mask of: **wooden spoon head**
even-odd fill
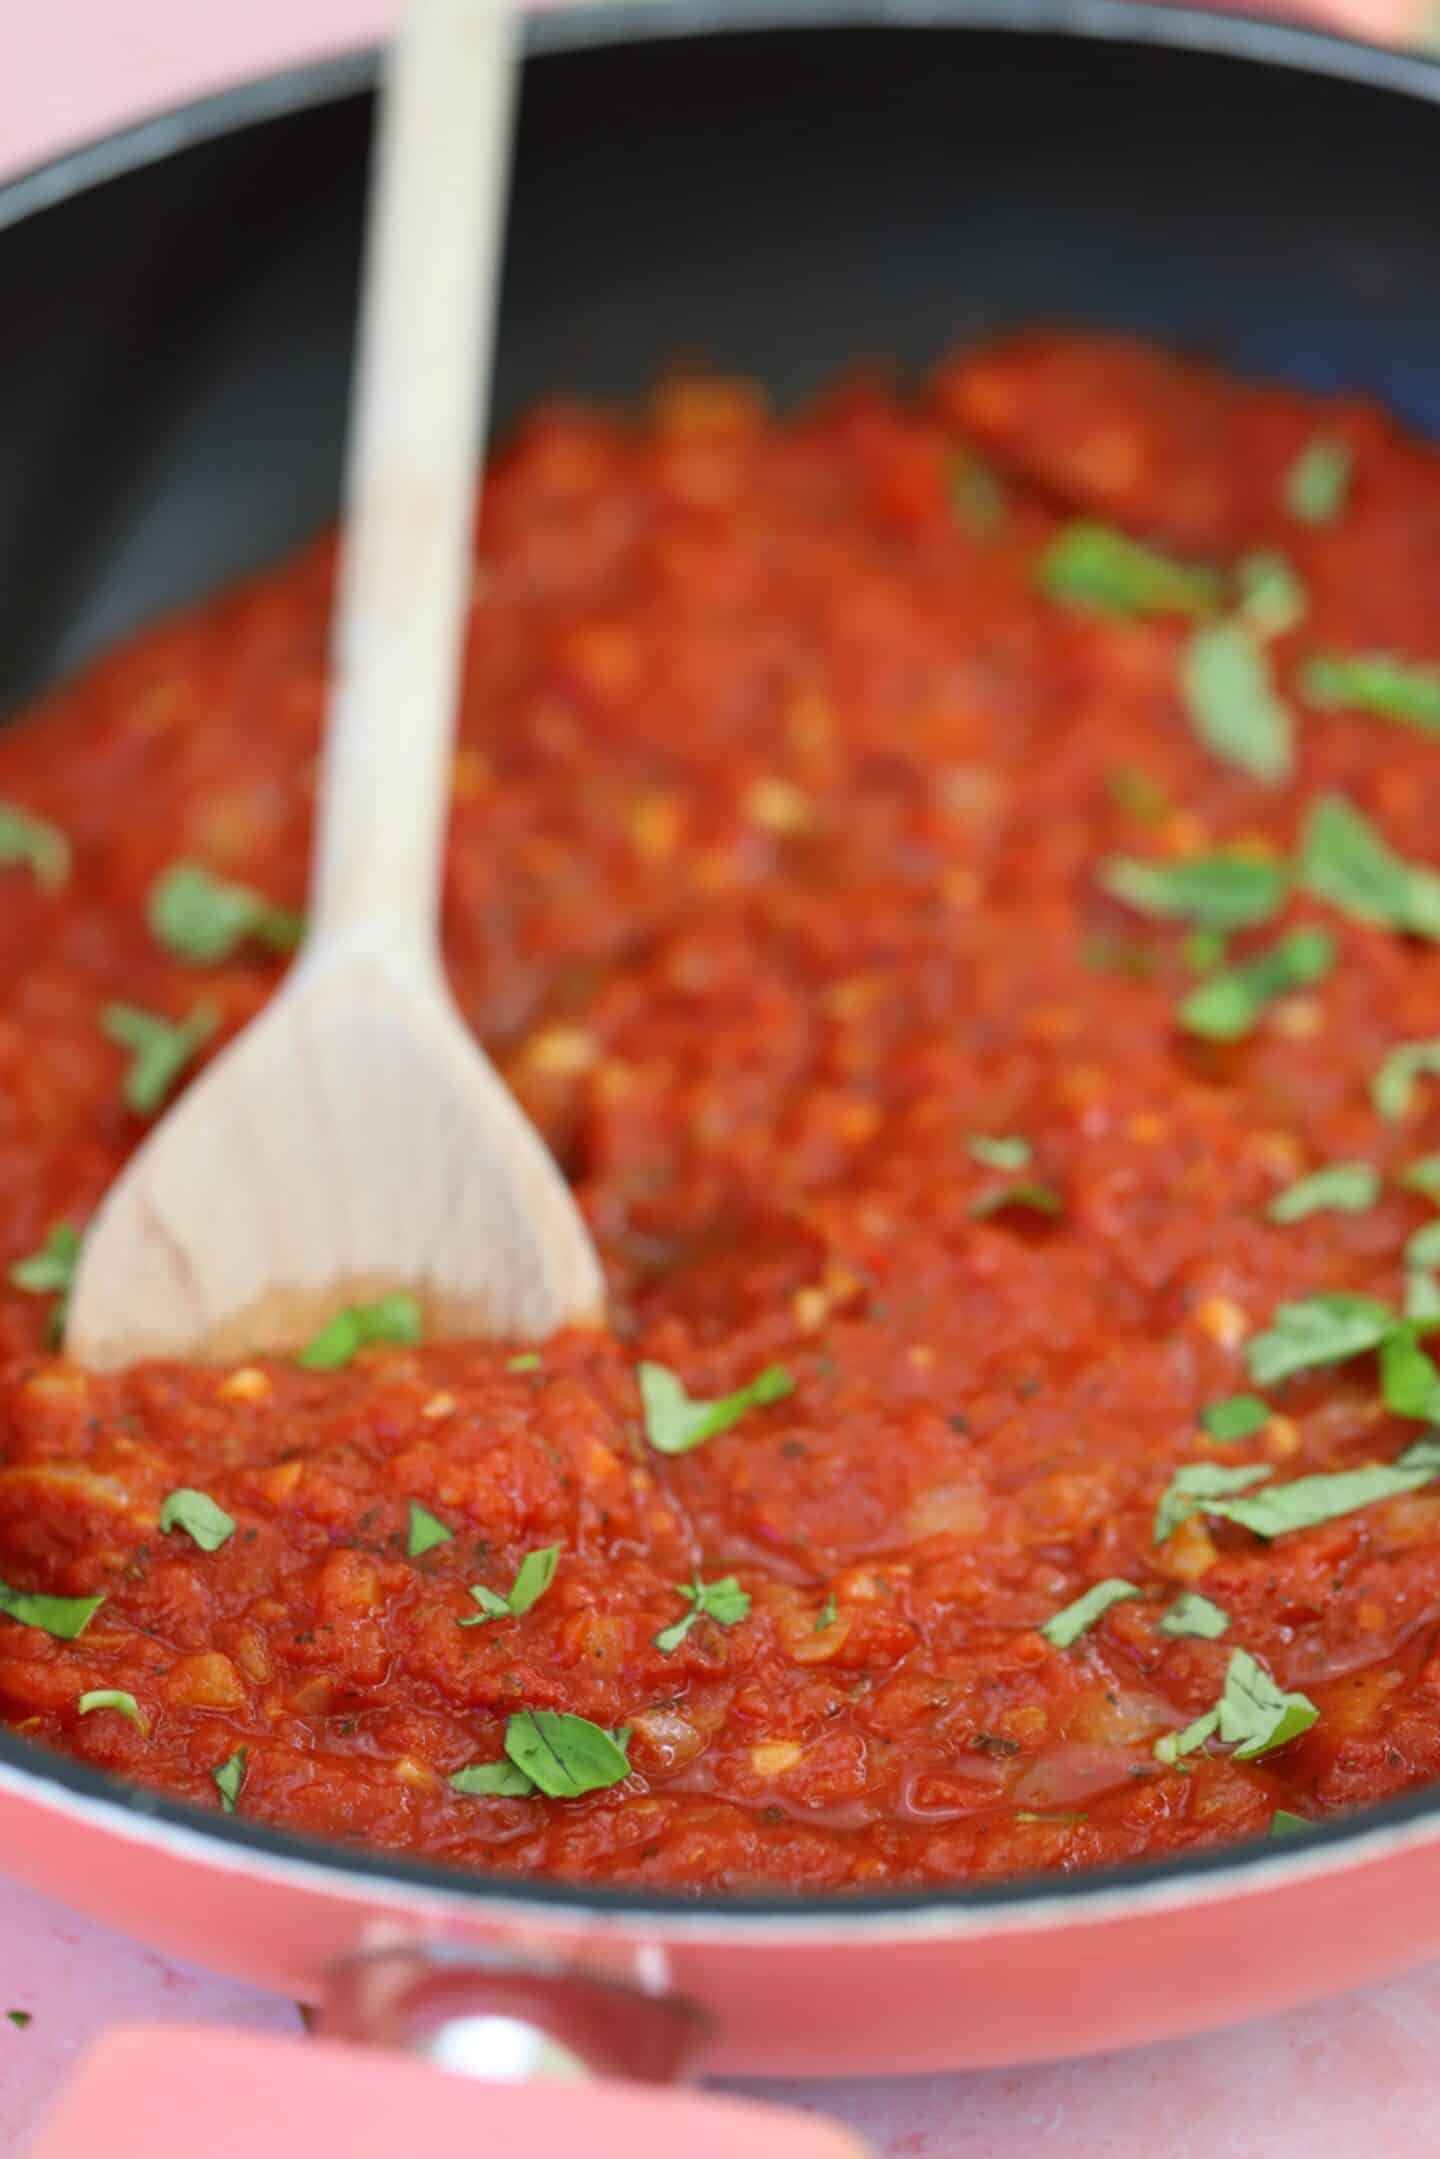
[[[420,1298],[427,1336],[542,1337],[566,1325],[597,1325],[603,1317],[603,1277],[586,1227],[547,1151],[458,1017],[438,977],[396,959],[381,946],[351,942],[298,966],[277,998],[164,1118],[108,1195],[87,1235],[70,1302],[66,1352],[93,1370],[159,1357],[224,1358],[301,1349],[338,1310],[401,1289]]]

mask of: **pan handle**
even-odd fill
[[[865,2159],[861,2148],[845,2131],[812,2117],[726,2097],[638,2083],[475,2083],[420,2061],[331,2041],[294,2039],[195,2026],[113,2028],[97,2045],[60,2101],[30,2159],[194,2159],[197,2151],[215,2159],[323,2159],[396,2159],[396,2154],[453,2154],[482,2148],[495,2159],[659,2159],[735,2159],[736,2152],[764,2153],[764,2159]]]

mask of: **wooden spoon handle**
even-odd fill
[[[516,70],[516,16],[505,0],[412,0],[389,61],[380,114],[352,437],[311,920],[311,948],[363,925],[407,958],[433,961],[438,951],[439,900],[460,665],[469,603],[476,468],[486,419]]]

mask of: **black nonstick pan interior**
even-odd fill
[[[497,427],[549,392],[633,398],[670,363],[699,360],[757,375],[788,402],[857,360],[916,370],[956,342],[1034,320],[1116,325],[1208,350],[1250,371],[1370,390],[1440,434],[1440,119],[1422,94],[1439,71],[1403,62],[1419,97],[1322,77],[1303,68],[1167,46],[1185,19],[1134,11],[1144,42],[1127,41],[1124,8],[1015,4],[1014,29],[972,28],[964,2],[927,10],[924,26],[825,23],[658,37],[637,10],[642,42],[555,49],[625,23],[625,14],[541,23],[525,83],[499,357]],[[280,553],[332,517],[336,504],[370,105],[361,66],[289,88],[320,103],[222,131],[0,229],[0,712],[136,624]],[[1102,39],[1033,28],[1056,18],[1107,29]],[[1295,55],[1287,33],[1254,30],[1254,45]],[[1345,48],[1315,43],[1307,60],[1346,66]],[[248,109],[242,93],[202,125],[228,124]]]

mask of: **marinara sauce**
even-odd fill
[[[116,1002],[171,1023],[213,1009],[178,1084],[265,1002],[284,962],[254,935],[203,961],[168,948],[148,919],[156,881],[182,863],[292,909],[302,905],[333,576],[330,544],[127,645],[0,739],[0,801],[23,818],[0,872],[0,1255],[23,1282],[0,1293],[0,1712],[21,1733],[206,1807],[492,1871],[698,1889],[870,1890],[1095,1866],[1254,1836],[1400,1792],[1440,1773],[1440,1491],[1426,1460],[1427,1151],[1440,1148],[1440,1059],[1391,1054],[1440,1033],[1440,957],[1429,873],[1440,810],[1440,462],[1367,405],[1307,402],[1121,343],[1038,336],[955,361],[915,397],[850,385],[791,423],[732,382],[673,383],[642,425],[571,408],[534,416],[490,477],[477,558],[446,892],[447,958],[459,1002],[571,1176],[607,1262],[612,1330],[534,1344],[377,1342],[337,1369],[158,1365],[92,1379],[47,1346],[64,1252],[147,1127],[121,1094],[133,1054],[104,1022]],[[622,1758],[618,1780],[567,1798],[500,1771],[512,1725],[540,1711],[585,1719]],[[683,1406],[772,1381],[682,1453],[652,1445],[636,1376],[644,1364]],[[1383,1475],[1291,1494],[1268,1531],[1206,1508],[1354,1470]],[[212,1548],[164,1513],[175,1492],[200,1493],[231,1527]],[[553,1576],[518,1615],[506,1608],[526,1555],[553,1551]],[[81,1632],[45,1623],[101,1596]],[[1301,1363],[1274,1377],[1276,1326]]]

